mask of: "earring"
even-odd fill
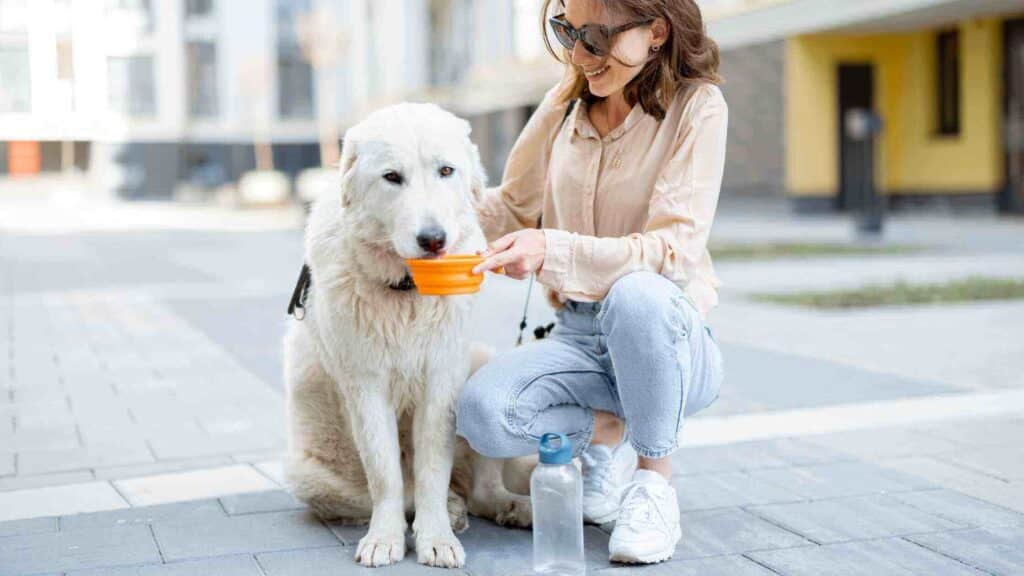
[[[652,53],[656,53],[660,51],[661,50],[661,46],[659,45],[655,45],[650,48],[650,49]]]

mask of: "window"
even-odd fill
[[[0,44],[0,78],[3,78],[3,86],[0,90],[0,113],[7,112],[19,113],[24,112],[29,112],[31,101],[30,79],[29,72],[29,55],[27,47],[5,47]]]
[[[186,47],[187,52],[186,56],[187,62],[189,114],[193,117],[212,117],[217,115],[218,107],[217,73],[216,68],[216,48],[213,42],[189,42]]]
[[[186,18],[204,18],[210,16],[213,8],[213,0],[186,0],[185,11]]]
[[[960,68],[959,31],[953,30],[940,33],[937,38],[937,133],[941,135],[958,135],[960,131]]]
[[[311,65],[305,58],[300,46],[297,27],[298,20],[311,11],[309,0],[277,0],[276,6],[277,18],[277,61],[278,101],[279,115],[283,118],[312,118],[314,112],[313,97],[313,73]]]
[[[458,0],[453,2],[441,3],[432,3],[430,9],[430,84],[435,85],[444,85],[457,84],[472,64],[473,38],[473,5],[467,0]]]
[[[132,56],[128,57],[108,57],[108,71],[110,106],[113,110],[122,114],[133,116],[151,116],[155,114],[155,99],[152,56]]]
[[[297,45],[278,45],[278,79],[279,113],[282,118],[311,118],[313,114],[313,86],[312,69],[309,63],[304,59],[300,49]]]

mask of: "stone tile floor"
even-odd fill
[[[584,537],[589,572],[619,574],[757,574],[808,575],[945,574],[1012,575],[1024,572],[1024,483],[1015,480],[1002,482],[1018,496],[1014,507],[988,502],[983,494],[967,495],[940,479],[922,477],[890,467],[888,456],[867,459],[851,456],[849,447],[886,437],[911,449],[906,439],[931,433],[925,430],[886,429],[869,431],[707,447],[685,448],[677,453],[675,485],[680,495],[683,535],[672,561],[648,568],[608,564],[606,545],[611,526],[588,527]],[[426,574],[441,571],[416,564],[411,537],[405,561],[389,569],[362,569],[353,562],[354,547],[366,529],[322,522],[277,486],[270,490],[166,504],[0,522],[0,575],[64,574],[153,575],[249,574],[263,576],[320,574]],[[466,567],[451,573],[478,575],[528,574],[532,541],[530,531],[500,528],[482,519],[472,519],[470,529],[460,536],[469,557]],[[966,438],[979,429],[1022,424],[1020,419],[970,421],[962,424]],[[992,472],[1013,471],[1019,463],[1010,456]],[[921,457],[941,462],[944,451]],[[89,485],[71,485],[64,489],[77,490]]]
[[[396,574],[443,573],[417,565],[412,552],[400,566],[382,570],[358,569],[351,559],[361,530],[319,522],[282,490],[279,459],[284,446],[279,344],[286,322],[283,312],[302,257],[299,230],[123,230],[116,232],[17,234],[0,230],[0,576],[33,574],[158,575]],[[1008,221],[956,220],[964,242],[948,238],[948,219],[891,220],[889,241],[937,246],[941,251],[908,256],[773,262],[722,262],[723,304],[711,319],[727,359],[728,381],[716,405],[692,420],[689,444],[675,457],[684,535],[672,562],[650,567],[610,566],[605,551],[608,527],[587,529],[589,572],[612,574],[1024,574],[1024,457],[1018,440],[1024,436],[1024,305],[1015,302],[833,313],[761,305],[745,300],[746,293],[769,288],[784,290],[809,279],[818,287],[877,279],[952,277],[967,271],[1013,275],[1024,271],[1024,255],[1008,247],[1024,242],[1024,226]],[[475,520],[462,538],[470,559],[462,574],[516,574],[529,572],[530,534]],[[717,241],[848,238],[846,221],[722,216],[716,226]],[[524,284],[495,276],[485,285],[472,336],[502,349],[512,346],[525,292]],[[538,291],[531,302],[531,324],[547,323],[552,317]],[[957,326],[961,339],[936,326]]]

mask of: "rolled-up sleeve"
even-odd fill
[[[562,88],[560,83],[548,91],[532,115],[517,139],[508,157],[500,185],[486,189],[478,206],[478,214],[481,226],[488,241],[492,241],[510,232],[529,227],[536,227],[542,210],[544,192],[547,179],[552,145],[565,116],[568,103],[555,103]]]
[[[537,280],[570,299],[588,301],[603,299],[614,282],[629,272],[644,270],[656,272],[683,287],[688,283],[705,253],[719,197],[725,162],[728,109],[719,92],[715,91],[713,96],[700,103],[689,126],[681,128],[671,156],[659,173],[653,190],[643,231],[620,237],[598,237],[551,229],[544,230],[547,243],[545,259]]]

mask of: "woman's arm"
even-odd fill
[[[543,197],[552,145],[561,125],[568,103],[554,103],[562,88],[560,84],[549,90],[518,137],[509,155],[501,183],[497,186],[486,189],[478,207],[479,219],[487,240],[492,241],[516,230],[536,227],[542,209]]]
[[[659,175],[652,195],[644,231],[619,238],[602,238],[549,229],[544,230],[546,245],[542,268],[538,275],[538,281],[570,298],[602,299],[616,280],[632,271],[645,270],[656,272],[679,284],[688,283],[687,273],[704,255],[719,196],[725,161],[728,111],[724,100],[716,90],[715,95],[704,102],[695,114],[692,125],[683,133],[671,158]]]

